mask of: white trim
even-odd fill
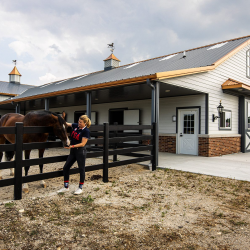
[[[241,134],[202,134],[198,135],[198,137],[205,138],[217,138],[232,137],[241,137]]]

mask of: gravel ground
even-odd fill
[[[13,187],[0,188],[0,249],[119,249],[249,249],[250,243],[250,183],[248,182],[210,176],[195,174],[167,169],[153,172],[141,165],[133,164],[109,169],[109,183],[103,183],[101,170],[86,173],[86,180],[83,194],[76,196],[72,193],[77,188],[79,175],[71,175],[70,180],[70,192],[57,194],[56,191],[62,187],[63,177],[47,180],[47,188],[40,187],[40,182],[29,183],[30,190],[29,194],[23,194],[23,199],[19,201],[13,201]],[[64,155],[69,152],[65,149],[46,150],[45,156],[58,155]],[[43,170],[47,172],[62,168],[64,163],[47,164]],[[100,163],[102,159],[87,159],[87,165]],[[39,173],[39,166],[34,166],[29,173]],[[3,178],[9,178],[9,172],[5,170]],[[33,158],[37,153],[33,151]]]

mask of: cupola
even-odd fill
[[[120,64],[120,60],[118,58],[117,59],[113,53],[112,53],[109,57],[104,60],[104,69],[105,71],[108,70],[121,66],[118,64]]]
[[[13,69],[9,74],[9,82],[14,83],[20,84],[20,79],[21,75],[17,69],[15,65]]]
[[[104,69],[105,71],[108,70],[121,66],[118,64],[120,64],[120,60],[113,54],[114,48],[115,50],[114,43],[110,43],[112,44],[108,44],[108,48],[110,48],[111,54],[109,57],[104,60]]]

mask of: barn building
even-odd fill
[[[18,112],[25,114],[29,111],[43,109],[59,112],[66,111],[68,122],[77,122],[80,115],[87,113],[91,118],[94,124],[101,124],[105,122],[129,125],[140,124],[144,125],[157,122],[159,130],[159,152],[165,152],[205,156],[216,156],[240,152],[250,152],[250,35],[225,41],[142,61],[120,66],[120,60],[112,54],[104,62],[104,70],[61,80],[17,92],[17,96],[13,95],[8,99],[0,101],[0,107],[1,113],[13,112],[14,108]]]
[[[29,85],[21,84],[21,75],[18,70],[16,66],[15,65],[13,69],[9,74],[9,82],[4,81],[0,81],[0,101],[7,100],[11,98],[19,95],[26,91],[28,89],[33,87],[35,86]],[[7,112],[1,110],[0,111],[0,117]],[[5,111],[9,112],[13,112],[14,106],[9,109],[11,110]],[[17,106],[16,104],[15,107]]]

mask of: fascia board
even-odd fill
[[[159,80],[169,78],[173,78],[186,75],[195,74],[210,71],[216,68],[215,67],[214,65],[210,65],[212,66],[207,66],[203,67],[195,68],[186,69],[178,70],[171,71],[161,72],[156,73],[156,79]]]

